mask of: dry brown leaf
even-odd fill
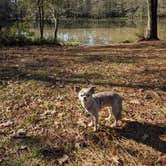
[[[10,121],[5,122],[0,124],[0,127],[8,127],[12,125],[13,123],[13,122],[9,120]]]
[[[69,158],[69,156],[65,154],[61,157],[62,158],[57,159],[60,165],[61,165],[66,162],[67,162],[67,161]]]
[[[119,164],[119,158],[116,154],[116,156],[113,156],[111,157],[112,161],[118,164]]]

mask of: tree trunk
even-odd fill
[[[58,40],[57,39],[57,36],[59,23],[58,13],[56,11],[54,12],[55,18],[55,22],[54,20],[55,24],[54,37],[54,41]]]
[[[146,40],[158,40],[157,27],[157,14],[158,0],[148,0],[148,22],[146,32]]]
[[[38,0],[38,5],[39,13],[39,17],[40,31],[40,40],[44,40],[43,39],[44,34],[43,36],[44,33],[44,7],[43,0]]]

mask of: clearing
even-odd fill
[[[0,165],[56,165],[60,164],[73,165],[116,165],[129,165],[133,166],[142,165],[152,166],[163,165],[166,160],[165,151],[166,153],[166,51],[166,42],[160,41],[155,42],[144,42],[128,44],[115,44],[108,46],[97,46],[93,47],[85,46],[63,46],[65,47],[43,46],[9,47],[1,48],[0,53]],[[123,96],[123,115],[126,119],[121,125],[113,129],[108,126],[112,123],[103,121],[107,115],[107,111],[101,112],[99,121],[100,125],[99,131],[95,133],[92,129],[86,126],[90,120],[84,115],[76,94],[73,87],[78,86],[85,87],[95,85],[98,91],[107,90],[112,90]]]

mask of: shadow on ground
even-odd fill
[[[165,126],[163,127],[159,125],[155,125],[147,123],[142,123],[135,121],[133,122],[128,122],[121,128],[118,127],[113,129],[109,127],[103,126],[99,128],[98,132],[93,132],[90,128],[88,129],[82,129],[85,130],[80,132],[83,134],[83,140],[78,140],[74,137],[67,137],[69,136],[64,137],[58,136],[58,140],[57,141],[55,137],[54,139],[54,143],[48,144],[46,139],[44,137],[34,136],[28,136],[22,139],[11,139],[12,142],[20,146],[27,146],[28,150],[34,151],[34,149],[36,149],[35,154],[41,158],[48,160],[52,159],[56,161],[57,163],[57,159],[62,157],[65,153],[66,154],[72,157],[72,160],[76,156],[72,153],[77,150],[75,146],[75,142],[79,142],[79,146],[83,149],[88,147],[89,146],[90,146],[102,149],[116,149],[119,145],[123,147],[123,140],[122,142],[120,141],[125,139],[124,138],[128,140],[133,140],[137,142],[145,145],[152,148],[157,151],[161,152],[162,153],[166,153],[166,143],[165,141],[161,139],[162,135],[166,134],[166,128]],[[134,153],[138,151],[138,149],[136,150],[135,148]],[[58,141],[59,142],[59,146],[57,146]],[[137,154],[132,154],[135,155]]]
[[[164,82],[165,70],[163,66],[164,62],[165,54],[161,55],[158,53],[161,51],[156,49],[163,49],[166,44],[161,42],[156,44],[150,43],[141,43],[129,45],[117,45],[101,47],[90,47],[86,48],[82,47],[57,48],[41,48],[23,49],[3,50],[0,54],[0,84],[3,84],[4,81],[8,81],[16,79],[19,80],[34,80],[46,82],[53,84],[56,84],[57,81],[62,82],[64,85],[69,84],[91,84],[96,85],[126,87],[134,88],[151,89],[153,90],[157,88],[157,89],[165,91],[166,90],[166,86]],[[110,71],[110,75],[108,77],[108,70],[100,70],[100,68],[108,67],[115,64],[118,71],[117,73],[114,71]],[[121,63],[125,66],[132,66],[132,70],[128,70],[126,73],[121,67]],[[143,52],[140,54],[129,52],[134,48],[139,48]],[[150,63],[152,59],[153,64],[157,60],[160,64],[156,63],[156,68],[150,69],[154,66]],[[99,64],[98,71],[93,70],[93,65],[97,67]],[[80,70],[82,73],[78,70],[83,67],[86,66],[85,70]],[[103,49],[108,53],[106,54],[102,55]],[[144,47],[149,51],[144,53]],[[151,51],[156,51],[156,53],[151,54]],[[140,70],[142,66],[145,68]],[[112,51],[113,47],[116,50]],[[162,67],[160,62],[163,62]],[[97,51],[97,55],[95,52],[92,51]],[[84,54],[87,52],[90,54]],[[86,70],[86,73],[82,72]],[[156,46],[160,46],[159,48]],[[128,50],[128,52],[124,51]]]
[[[125,126],[121,129],[114,129],[121,135],[119,136],[127,139],[131,139],[139,143],[141,143],[150,147],[151,147],[156,150],[163,153],[166,153],[166,141],[162,140],[161,137],[166,134],[166,126],[157,125],[146,123],[142,123],[136,121],[132,122],[127,122]]]
[[[105,86],[110,85],[108,86],[126,87],[138,89],[139,88],[146,89],[150,89],[152,90],[157,89],[161,90],[166,91],[166,86],[163,84],[154,84],[147,82],[138,82],[140,83],[135,82],[132,80],[126,83],[124,83],[116,82],[104,79],[104,77],[102,74],[96,73],[97,72],[87,74],[83,73],[71,73],[66,71],[62,72],[61,70],[57,70],[56,72],[56,76],[53,76],[53,77],[47,73],[46,74],[42,73],[36,73],[24,71],[16,67],[0,67],[0,84],[3,84],[3,81],[18,80],[32,80],[41,81],[53,84],[54,86],[58,82],[62,83],[63,85],[72,84],[86,84],[101,85]],[[94,78],[101,78],[101,80],[96,79]],[[143,74],[146,74],[146,70],[145,73]]]
[[[65,154],[71,153],[72,149],[68,149],[66,151],[64,143],[66,143],[65,141],[68,140],[68,143],[71,144],[70,140],[71,139],[66,137],[64,141],[63,138],[61,138],[61,145],[59,146],[57,145],[58,141],[58,139],[56,142],[56,138],[53,139],[55,139],[54,143],[49,144],[48,145],[47,140],[49,140],[41,136],[36,136],[30,135],[32,136],[26,136],[23,138],[11,138],[11,142],[20,147],[27,147],[23,149],[17,149],[21,152],[22,150],[22,152],[27,151],[35,155],[34,157],[46,159],[51,160],[49,159],[53,159],[55,160],[59,158],[63,157],[64,153]]]
[[[163,127],[158,125],[155,125],[147,123],[140,123],[136,121],[134,122],[128,122],[125,126],[125,127],[120,130],[119,130],[122,137],[126,137],[125,138],[134,140],[139,143],[142,143],[153,148],[158,151],[163,152],[161,153],[166,153],[166,142],[162,140],[161,139],[160,137],[165,134],[166,134],[166,126]]]
[[[92,137],[92,135],[85,134],[85,138],[91,139],[95,144],[97,143],[98,145],[102,145],[105,143],[101,143],[101,137],[103,137],[103,132],[106,133],[107,139],[109,139],[111,141],[115,138],[121,139],[122,138],[128,139],[129,140],[133,140],[137,142],[137,143],[141,143],[150,147],[160,152],[165,153],[166,153],[166,141],[162,140],[161,137],[166,134],[166,126],[163,127],[159,125],[155,125],[147,123],[142,123],[135,121],[133,122],[127,122],[124,127],[120,128],[117,128],[113,129],[108,127],[102,126],[100,130],[99,128],[99,132]]]

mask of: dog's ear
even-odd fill
[[[76,93],[80,92],[81,88],[82,87],[77,86],[75,88],[74,86],[74,90]]]
[[[96,87],[90,87],[89,90],[90,93],[93,94],[95,93]]]

